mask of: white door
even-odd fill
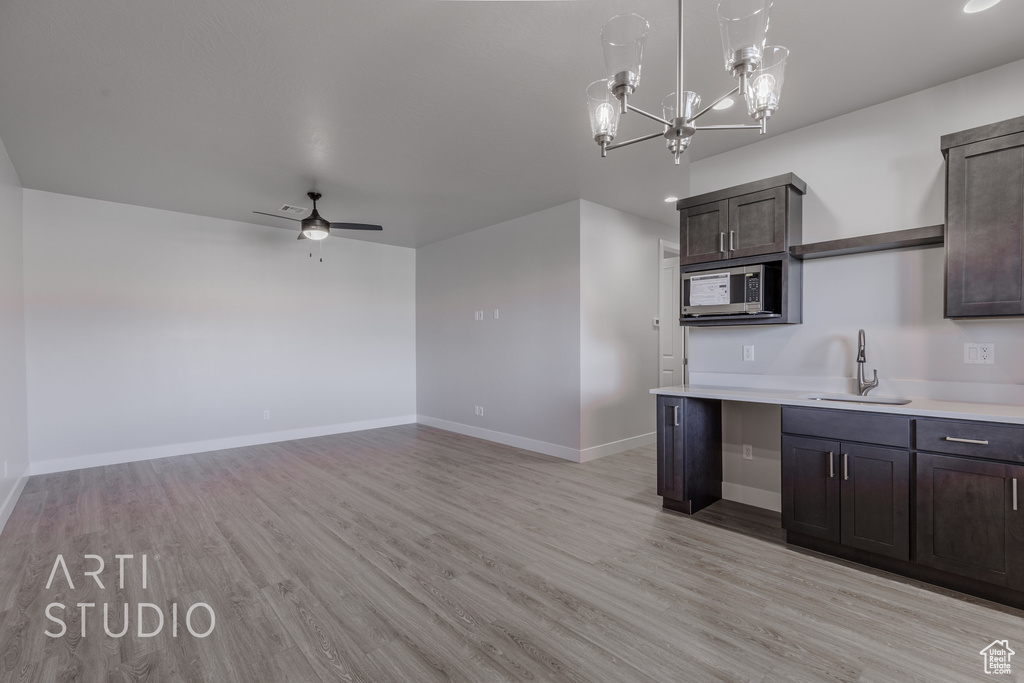
[[[674,386],[683,384],[682,361],[683,349],[682,328],[679,324],[680,304],[680,282],[678,245],[663,242],[661,246],[659,281],[659,359],[660,367],[659,386]]]

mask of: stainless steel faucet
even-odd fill
[[[858,353],[857,357],[858,371],[858,391],[859,395],[864,396],[872,389],[878,386],[878,382],[877,369],[874,370],[874,376],[872,382],[865,382],[864,374],[864,370],[866,359],[865,351],[866,347],[866,339],[864,330],[860,328],[858,336]]]

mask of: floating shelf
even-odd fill
[[[696,316],[685,316],[680,319],[680,325],[694,327],[727,326],[740,325],[780,323],[782,316],[776,313],[761,313],[755,314],[716,315]]]
[[[797,259],[807,259],[824,258],[843,255],[904,248],[930,246],[944,244],[944,224],[924,227],[827,241],[790,247],[790,254]]]

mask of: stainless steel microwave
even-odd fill
[[[781,269],[775,264],[757,264],[735,267],[682,273],[681,292],[681,308],[683,317],[688,317],[777,313],[781,297]]]

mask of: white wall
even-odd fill
[[[651,320],[658,315],[659,264],[659,239],[677,240],[678,229],[582,200],[580,222],[580,344],[581,448],[584,452],[583,459],[654,441],[656,401],[649,391],[659,383],[658,351],[658,332]]]
[[[657,315],[659,266],[658,241],[674,236],[673,228],[581,200],[419,248],[417,255],[417,333],[418,409],[423,423],[580,462],[654,442],[655,403],[649,389],[658,383],[657,331],[651,321]],[[476,322],[473,311],[484,311],[485,320]],[[474,406],[483,406],[484,415],[475,415]]]
[[[1,531],[13,508],[28,468],[25,354],[25,325],[23,297],[22,227],[23,215],[22,185],[0,141],[0,262],[0,529]]]
[[[804,262],[804,321],[803,325],[692,330],[691,335],[691,383],[700,384],[765,385],[848,391],[853,387],[857,330],[866,329],[868,369],[878,368],[880,385],[875,393],[1011,403],[1024,402],[1024,320],[954,321],[942,319],[943,249],[932,248],[847,256]],[[944,223],[943,158],[939,149],[939,136],[1024,114],[1024,90],[1006,85],[1024,80],[1024,60],[795,131],[691,164],[691,195],[792,171],[809,184],[804,200],[803,231],[805,243]],[[761,464],[739,461],[739,444],[727,440],[726,482],[778,494],[778,480],[757,475]],[[730,438],[745,438],[762,443],[777,443],[777,425],[773,437],[765,433],[765,416],[746,418],[747,408],[733,406],[728,414],[753,427]],[[963,365],[963,342],[995,342],[996,365]],[[756,345],[756,363],[742,363],[743,344]],[[778,453],[762,452],[761,457],[778,458]]]
[[[52,471],[415,421],[415,251],[334,237],[323,242],[324,264],[308,257],[308,242],[298,243],[291,231],[36,191],[24,191],[24,228],[29,446],[33,473]]]
[[[417,249],[417,374],[418,408],[421,422],[575,460],[580,450],[580,203],[576,201],[432,244]],[[476,322],[473,311],[485,311],[485,320]],[[474,406],[484,407],[483,417],[475,415]]]

